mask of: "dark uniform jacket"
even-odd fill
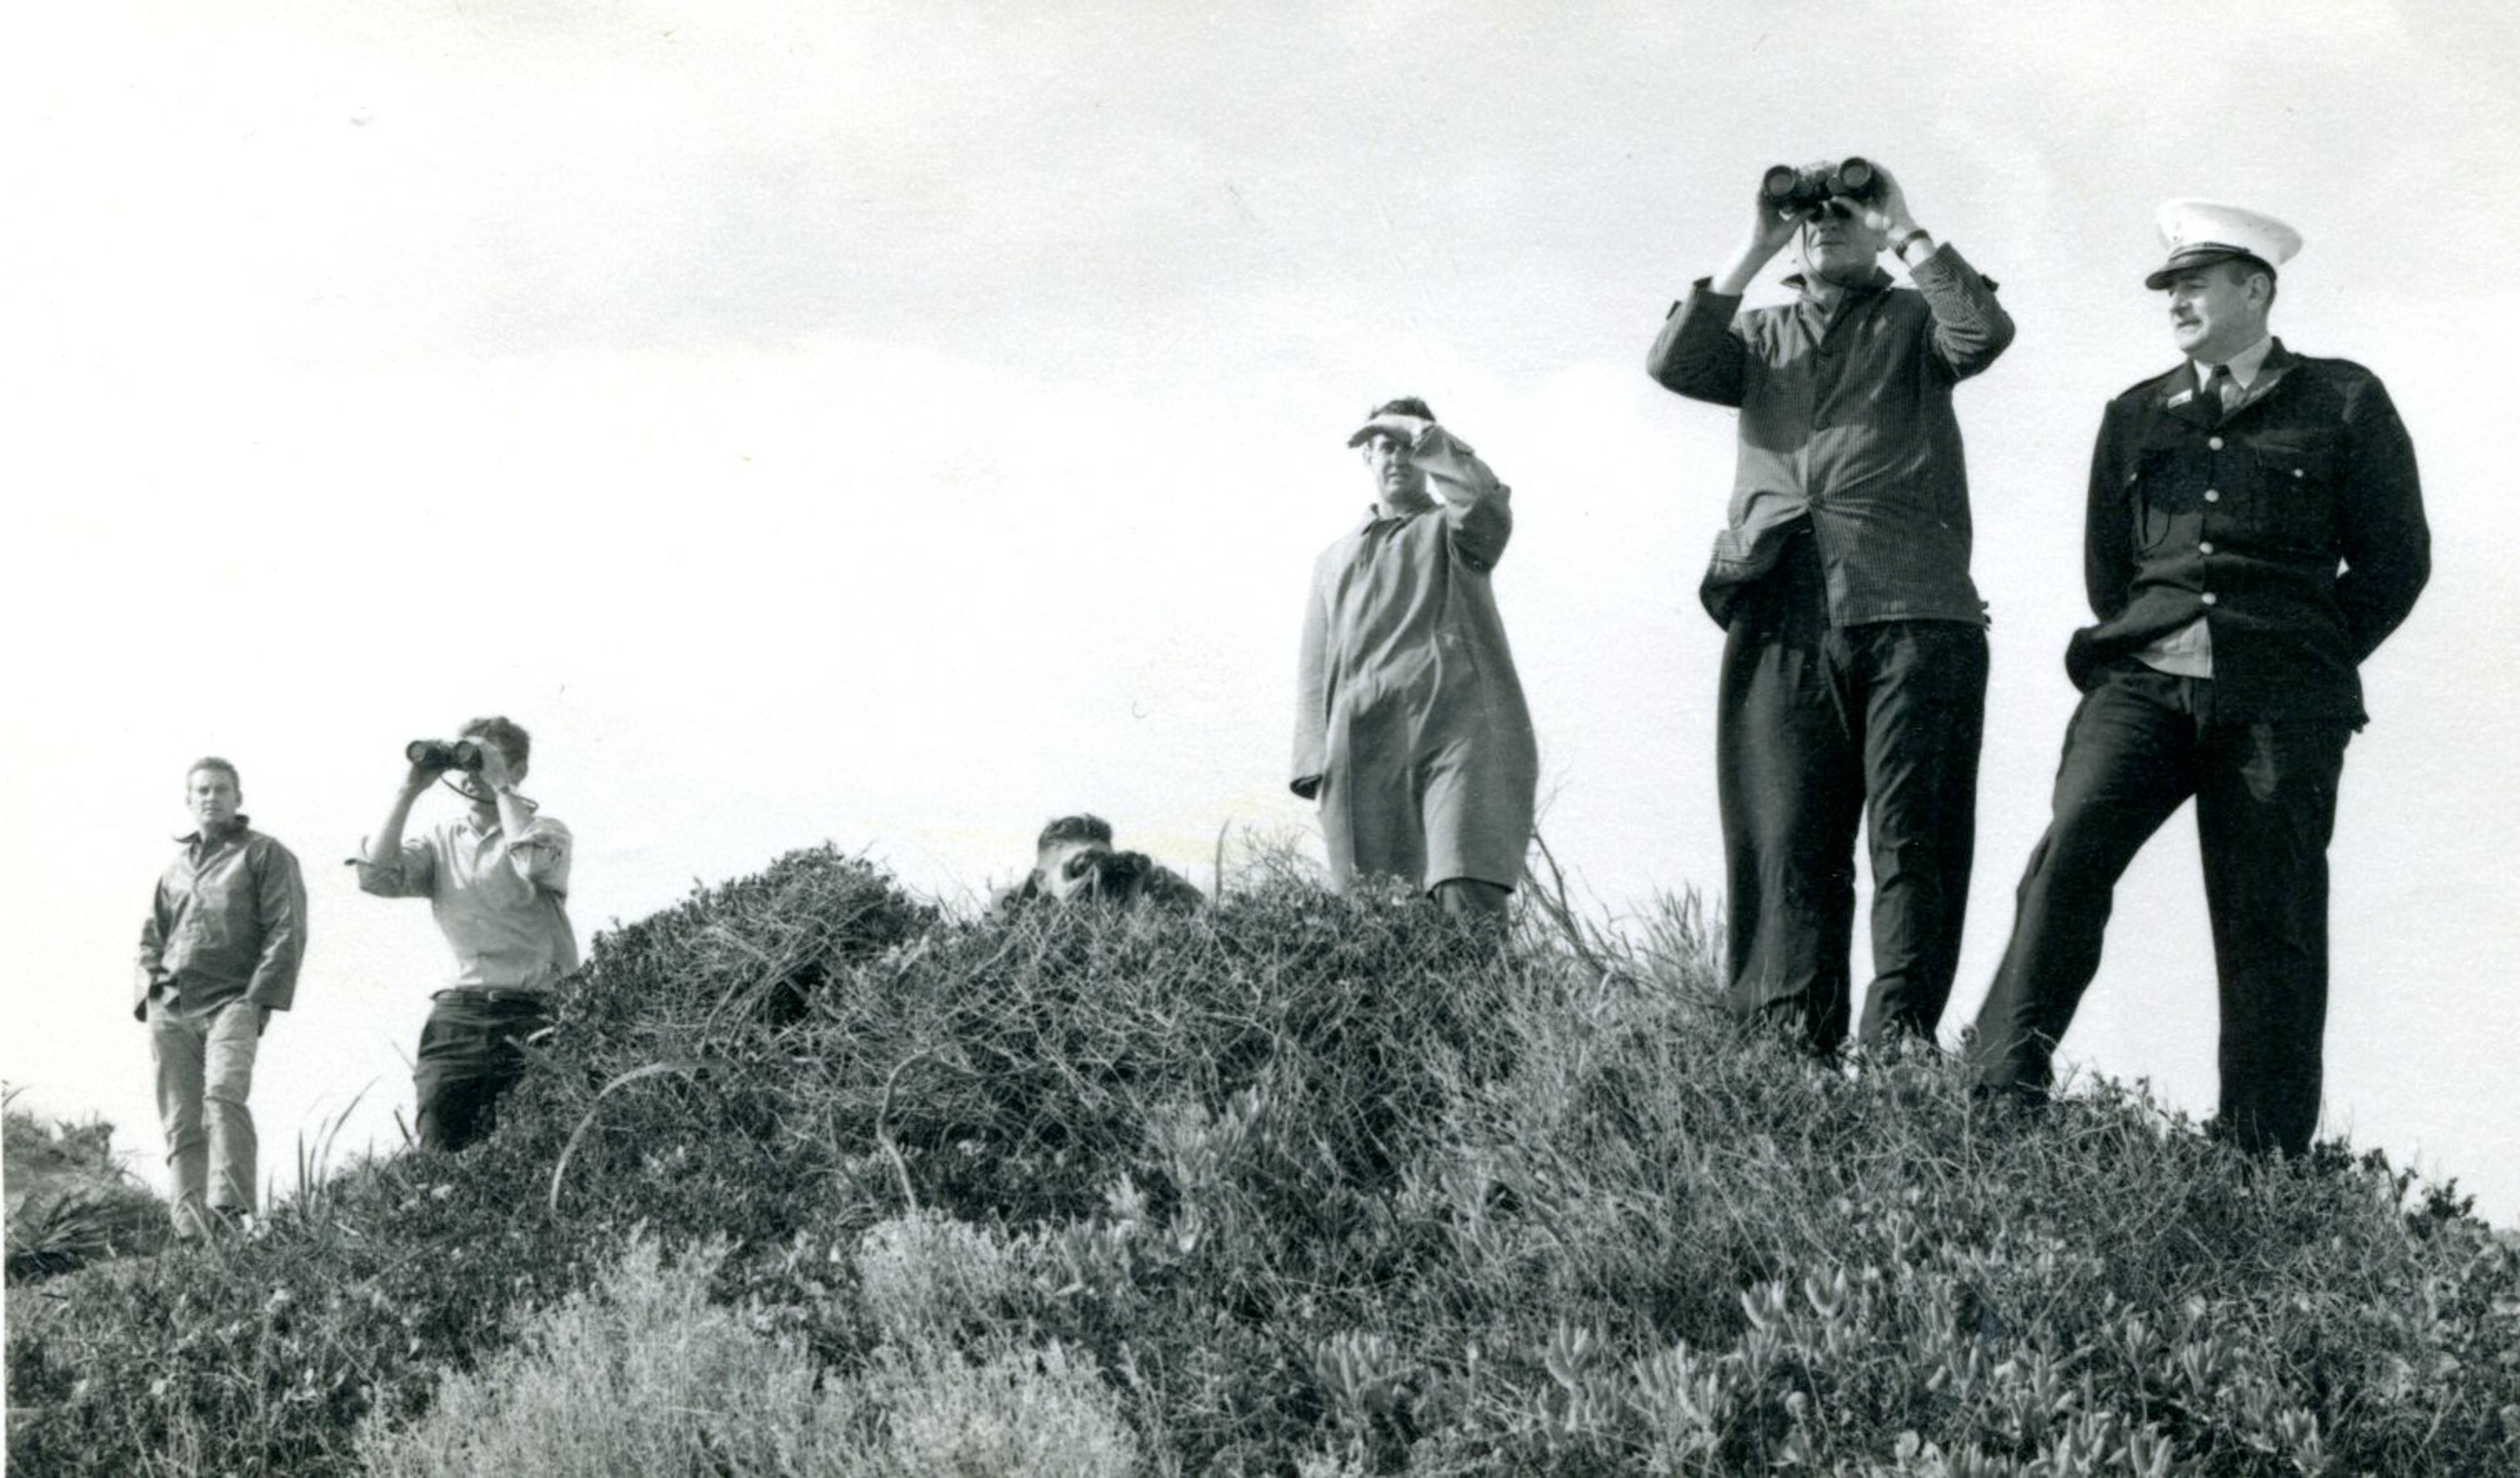
[[[1785,281],[1802,291],[1797,302],[1739,311],[1739,296],[1716,293],[1704,278],[1668,317],[1647,356],[1648,375],[1680,395],[1739,409],[1739,450],[1727,528],[1718,538],[1699,595],[1706,609],[1723,625],[1741,591],[1772,567],[1792,534],[1807,523],[1818,542],[1832,627],[1909,618],[1985,623],[1985,607],[1969,575],[1972,530],[1962,444],[1952,397],[1954,385],[1990,366],[2015,336],[2013,323],[1995,297],[1995,287],[1946,243],[1910,269],[1913,290],[1895,288],[1886,270],[1825,306],[1798,274]]]
[[[2364,718],[2357,667],[2408,614],[2429,574],[2429,538],[2409,438],[2378,378],[2351,361],[2295,356],[2275,341],[2243,400],[2218,418],[2188,363],[2119,394],[2104,411],[2091,473],[2086,553],[2088,593],[2098,622],[2074,634],[2065,658],[2076,686],[2089,689],[2099,669],[2202,616],[2209,622],[2217,716],[2244,720]]]

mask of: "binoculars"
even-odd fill
[[[1096,896],[1124,900],[1132,897],[1145,888],[1154,870],[1154,864],[1146,854],[1099,848],[1069,856],[1060,869],[1064,880],[1086,884],[1080,891]]]
[[[476,742],[469,739],[448,740],[416,739],[406,745],[406,759],[414,765],[439,770],[477,772],[482,764],[481,746]]]
[[[1859,157],[1848,157],[1831,168],[1811,169],[1782,164],[1772,166],[1763,177],[1763,196],[1772,208],[1812,220],[1824,213],[1832,201],[1839,198],[1870,202],[1878,188],[1878,176],[1869,162]]]

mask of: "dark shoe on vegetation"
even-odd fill
[[[1988,1114],[2022,1119],[2042,1117],[2053,1102],[2049,1094],[2043,1090],[2015,1085],[1997,1085],[1980,1082],[1969,1087],[1969,1096],[1972,1108]]]

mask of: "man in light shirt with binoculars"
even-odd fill
[[[553,989],[580,961],[565,904],[573,847],[570,831],[520,793],[531,752],[528,733],[503,716],[468,722],[455,741],[416,740],[405,751],[410,766],[384,822],[354,860],[361,889],[376,896],[427,898],[453,956],[453,973],[435,994],[415,1067],[418,1138],[424,1147],[461,1149],[494,1128],[497,1101],[523,1072],[523,1045],[548,1027]],[[412,808],[422,793],[442,780],[469,802],[466,813],[407,841],[404,835]]]

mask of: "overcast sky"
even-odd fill
[[[1603,910],[1721,879],[1711,756],[1718,632],[1693,595],[1732,479],[1733,418],[1655,387],[1641,363],[1666,306],[1729,256],[1767,163],[1860,152],[1898,171],[1919,220],[2001,283],[2019,340],[1959,396],[1995,654],[1969,933],[1947,1039],[1972,1016],[2000,953],[2073,701],[2058,656],[2079,623],[2082,483],[2101,403],[2175,361],[2160,296],[2143,291],[2160,200],[2199,194],[2264,208],[2302,230],[2274,324],[2295,350],[2356,359],[2384,377],[2414,435],[2435,534],[2436,576],[2412,618],[2363,670],[2373,723],[2351,745],[2335,840],[2327,1127],[2465,1183],[2498,1223],[2520,1221],[2515,757],[2506,689],[2520,643],[2508,394],[2520,309],[2510,263],[2520,22],[2504,5],[1277,5],[1229,16],[1173,5],[273,4],[241,8],[104,3],[15,7],[0,74],[0,487],[5,759],[0,1074],[46,1111],[105,1114],[162,1185],[145,1035],[127,1016],[131,949],[197,754],[237,761],[249,813],[306,864],[314,929],[298,1008],[271,1028],[253,1096],[271,1176],[352,1100],[339,1147],[389,1142],[442,951],[425,907],[362,897],[340,864],[387,808],[404,740],[500,710],[535,733],[534,793],[580,837],[571,911],[584,937],[826,837],[884,862],[915,889],[965,900],[1013,876],[1045,817],[1085,808],[1203,882],[1220,829],[1319,839],[1284,786],[1297,627],[1309,562],[1371,496],[1343,434],[1375,399],[1419,393],[1514,486],[1519,527],[1496,584],[1543,741],[1543,831]],[[2214,979],[2191,819],[2182,812],[2137,863],[2066,1056],[2202,1113],[2213,1102]]]

